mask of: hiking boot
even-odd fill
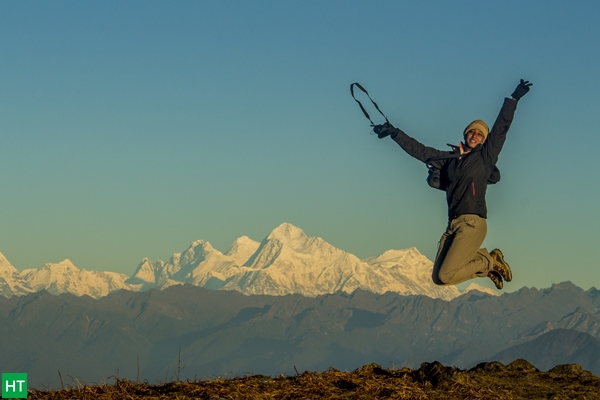
[[[490,256],[492,257],[493,261],[493,271],[497,271],[504,281],[510,282],[512,279],[512,273],[510,268],[508,264],[504,260],[502,252],[498,249],[495,249],[490,252]]]
[[[487,276],[492,280],[495,285],[497,289],[502,290],[503,288],[503,281],[501,276],[497,271],[491,270],[493,271],[489,271]]]

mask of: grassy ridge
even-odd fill
[[[30,390],[29,399],[51,400],[86,399],[112,400],[121,399],[172,399],[183,400],[200,399],[213,400],[236,399],[258,400],[277,399],[395,399],[399,400],[442,399],[450,400],[479,399],[600,399],[600,378],[583,370],[576,364],[558,366],[547,372],[541,372],[525,360],[517,360],[506,366],[497,362],[481,364],[469,371],[445,366],[437,362],[425,363],[418,369],[384,369],[375,364],[366,365],[352,372],[343,372],[331,369],[321,373],[307,372],[293,376],[270,377],[259,375],[227,379],[220,378],[208,381],[171,382],[158,385],[145,384],[118,379],[112,384],[89,386],[52,391]]]

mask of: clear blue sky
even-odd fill
[[[281,222],[289,222],[361,258],[414,246],[431,259],[447,222],[444,194],[425,185],[426,168],[388,140],[377,140],[349,93],[349,85],[357,80],[366,86],[394,124],[427,145],[439,148],[458,142],[468,121],[481,118],[492,124],[505,96],[509,96],[521,77],[534,82],[533,90],[521,101],[499,163],[503,181],[488,190],[489,228],[485,246],[502,248],[516,278],[504,287],[511,292],[523,286],[544,287],[567,279],[584,288],[600,287],[600,274],[597,260],[600,188],[597,169],[600,140],[596,119],[600,110],[600,1],[454,1],[143,1],[0,1],[0,188],[0,250],[20,271],[69,258],[79,268],[132,274],[142,257],[164,260],[201,238],[223,252],[242,234],[260,241]]]

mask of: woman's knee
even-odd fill
[[[434,270],[432,277],[433,282],[437,285],[450,285],[455,283],[454,279],[456,275],[456,271],[451,271],[447,269],[441,268],[438,270]]]
[[[440,286],[447,285],[447,283],[442,277],[439,271],[434,271],[432,275],[432,280],[434,283],[435,284]]]

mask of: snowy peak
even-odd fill
[[[303,230],[289,223],[283,223],[276,228],[267,236],[266,241],[278,241],[294,249],[300,249],[306,246],[306,243],[310,238],[305,234]]]
[[[372,267],[376,273],[385,277],[391,291],[407,295],[414,294],[422,294],[434,298],[438,298],[449,300],[460,295],[459,290],[454,286],[438,286],[433,283],[431,277],[433,269],[433,262],[419,252],[416,248],[412,247],[404,250],[390,250],[385,252],[379,256],[362,260]]]
[[[413,279],[423,279],[430,280],[432,269],[432,262],[419,252],[416,248],[412,247],[404,250],[389,250],[376,257],[370,258],[363,260],[377,269],[381,269],[398,268],[402,271],[404,275],[409,276]]]
[[[263,240],[258,248],[255,252],[247,261],[243,266],[257,270],[264,270],[268,268],[280,269],[282,274],[291,269],[297,270],[301,267],[307,264],[316,265],[321,265],[323,259],[345,258],[350,255],[332,246],[322,239],[318,237],[311,237],[305,234],[303,230],[285,222],[276,228]]]
[[[305,239],[307,236],[303,230],[289,223],[282,223],[277,227],[268,235],[267,239],[272,239],[277,238],[281,240],[285,240],[288,239],[292,240],[297,239]]]
[[[47,287],[49,283],[55,283],[58,281],[65,284],[76,277],[80,271],[77,267],[74,266],[70,260],[66,259],[58,263],[48,263],[39,269],[28,269],[23,271],[22,275],[34,290],[40,290]]]
[[[345,256],[349,254],[333,246],[320,237],[308,236],[303,230],[288,223],[284,223],[279,226],[270,233],[263,241],[257,252],[266,251],[263,249],[268,249],[277,256],[281,256],[284,254],[295,254],[299,256],[302,254],[307,254],[320,257],[324,256],[329,257],[335,255],[341,255]]]
[[[16,295],[18,296],[27,294],[33,291],[29,286],[22,278],[19,272],[6,258],[1,252],[0,255],[0,295],[2,295],[9,298]]]
[[[196,266],[200,263],[206,259],[207,255],[213,252],[221,254],[218,250],[214,249],[212,245],[208,242],[202,241],[204,240],[200,240],[192,243],[190,247],[180,255],[182,256],[179,259],[179,266],[187,266],[191,265]]]
[[[9,277],[15,275],[13,274],[18,274],[18,272],[16,268],[10,263],[2,253],[0,253],[0,277]]]
[[[472,283],[464,289],[463,293],[467,293],[475,291],[477,291],[493,296],[498,296],[499,292],[489,288],[484,287],[475,283]]]
[[[127,280],[128,283],[135,284],[153,284],[157,279],[156,273],[159,268],[151,261],[148,258],[144,258],[140,263],[131,278]]]
[[[424,256],[414,247],[409,248],[401,250],[389,250],[376,257],[369,259],[373,262],[385,263],[388,262],[395,262],[399,259],[407,260],[408,261],[420,259]]]
[[[48,263],[43,266],[41,270],[45,271],[49,271],[55,273],[66,273],[70,272],[73,273],[77,273],[81,271],[68,259],[66,259],[58,263]]]
[[[29,269],[22,272],[21,276],[31,289],[35,291],[46,290],[51,294],[71,293],[80,296],[87,295],[96,298],[102,297],[113,291],[121,289],[131,289],[125,282],[128,276],[112,272],[107,272],[87,271],[76,267],[70,260],[66,259],[58,263],[51,263],[45,264],[41,269]]]
[[[251,239],[246,236],[242,236],[234,241],[229,250],[224,254],[227,256],[232,258],[238,265],[242,265],[256,252],[260,245],[260,243]]]
[[[5,265],[11,265],[9,261],[6,258],[3,253],[0,252],[0,268]]]

